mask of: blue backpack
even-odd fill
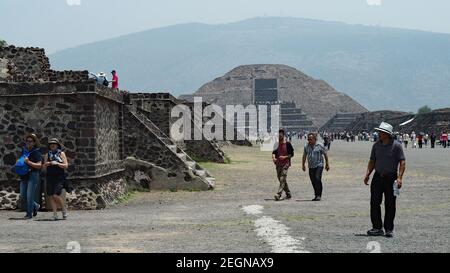
[[[32,153],[38,150],[39,149],[35,149],[30,152],[25,148],[23,148],[22,155],[18,160],[15,165],[15,171],[19,176],[23,176],[28,174],[30,170],[30,166],[29,165],[25,163],[25,158],[29,157],[31,153]]]

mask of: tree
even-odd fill
[[[429,113],[433,110],[427,105],[424,106],[420,108],[419,107],[418,114],[424,114]]]

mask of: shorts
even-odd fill
[[[62,189],[64,188],[64,183],[65,177],[63,176],[47,176],[46,182],[47,181],[46,187],[46,191],[48,196],[58,195],[59,197],[62,193]]]

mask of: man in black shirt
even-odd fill
[[[381,216],[381,206],[383,193],[385,198],[385,213],[384,226],[386,237],[393,237],[394,221],[396,210],[396,196],[394,196],[394,183],[396,182],[399,189],[402,187],[403,175],[406,169],[405,156],[401,144],[392,138],[393,128],[390,124],[382,122],[380,127],[374,129],[379,132],[379,140],[373,145],[364,183],[368,186],[371,173],[375,168],[375,173],[372,180],[371,189],[371,200],[370,204],[371,210],[371,218],[373,229],[368,231],[368,235],[373,236],[379,236],[384,235],[382,228],[383,224]]]

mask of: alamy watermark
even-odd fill
[[[177,105],[171,109],[171,120],[175,120],[170,127],[170,137],[176,141],[197,140],[222,141],[226,140],[231,141],[235,140],[239,141],[246,140],[261,140],[261,149],[266,150],[272,150],[276,142],[278,133],[280,126],[280,107],[278,104],[272,105],[227,105],[224,107],[214,104],[204,105],[201,97],[195,97],[193,107],[182,104]]]

